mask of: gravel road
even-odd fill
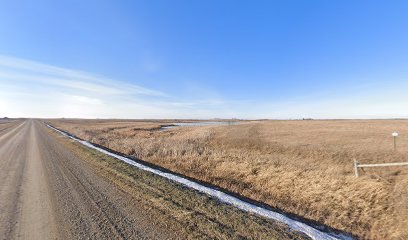
[[[193,239],[306,239],[303,235],[289,231],[287,227],[240,211],[220,203],[204,195],[177,185],[164,179],[131,167],[112,158],[88,149],[61,136],[49,129],[40,120],[22,120],[11,123],[12,126],[0,131],[0,238],[5,239]]]

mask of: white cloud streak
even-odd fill
[[[68,69],[37,62],[1,55],[0,56],[0,78],[17,81],[28,81],[75,89],[87,91],[92,91],[104,94],[133,94],[151,96],[166,96],[164,93],[132,84],[128,84],[120,81],[107,78],[106,77],[77,70]]]
[[[0,115],[14,117],[66,117],[101,118],[203,118],[222,113],[218,108],[223,108],[224,102],[215,100],[195,101],[181,101],[162,92],[95,74],[51,65],[8,56],[0,55]]]
[[[300,96],[295,99],[285,101],[265,102],[247,100],[243,101],[226,101],[212,93],[209,99],[198,99],[182,100],[162,92],[99,75],[18,58],[0,55],[0,116],[19,117],[42,117],[46,118],[57,117],[92,118],[230,118],[234,117],[252,119],[261,118],[284,119],[313,118],[408,118],[408,96],[404,90],[408,88],[408,83],[404,85],[402,80],[394,81],[400,83],[398,87],[366,87],[340,94],[336,97],[328,92],[324,97],[304,97]]]

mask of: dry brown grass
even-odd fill
[[[129,201],[137,204],[138,211],[142,211],[147,216],[155,221],[146,223],[154,229],[163,227],[173,234],[167,239],[218,239],[222,240],[237,239],[270,239],[283,240],[288,239],[293,240],[310,239],[303,234],[289,230],[287,226],[253,215],[249,215],[229,205],[221,204],[215,200],[191,190],[191,191],[177,184],[160,177],[135,168],[119,160],[86,147],[79,143],[70,141],[53,131],[49,130],[59,141],[80,159],[95,170],[95,173],[115,184],[119,189],[125,193],[124,198],[130,197]]]
[[[13,119],[8,119],[0,118],[0,133],[5,131],[15,125],[21,123],[21,120]]]
[[[84,139],[162,166],[200,180],[206,181],[288,212],[302,216],[357,235],[362,238],[373,239],[408,239],[408,210],[406,203],[408,199],[407,178],[408,168],[401,167],[377,169],[368,169],[357,180],[353,174],[352,161],[353,157],[365,163],[403,161],[408,160],[408,121],[400,120],[338,121],[274,121],[252,122],[228,126],[185,127],[164,131],[157,131],[157,127],[167,122],[153,122],[77,120],[55,120],[51,123]],[[393,152],[391,132],[398,129],[402,134],[398,142],[399,152]]]

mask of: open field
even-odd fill
[[[12,127],[21,122],[21,120],[13,119],[7,119],[1,118],[0,121],[0,133],[7,130],[8,129]]]
[[[246,122],[236,125],[188,127],[175,128],[162,131],[158,130],[160,126],[171,123],[171,121],[145,121],[73,120],[50,120],[51,124],[84,139],[156,164],[191,177],[214,184],[244,196],[257,200],[284,211],[355,234],[362,238],[373,239],[408,238],[408,209],[405,203],[408,201],[408,168],[404,167],[373,169],[366,169],[360,178],[355,179],[351,159],[355,158],[362,163],[395,162],[408,160],[408,129],[408,121],[402,120],[305,121],[270,121]],[[401,131],[401,136],[398,140],[398,152],[394,152],[391,134],[395,130]]]
[[[39,121],[34,120],[18,121],[11,127],[0,133],[0,218],[0,239],[309,239],[303,234],[290,231],[287,226],[244,212],[162,178],[130,166],[116,159],[71,141]]]

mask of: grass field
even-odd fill
[[[97,174],[114,183],[122,191],[128,194],[132,197],[130,206],[136,203],[145,216],[149,216],[154,222],[146,222],[152,227],[162,227],[151,225],[158,222],[169,228],[176,235],[170,239],[294,239],[310,239],[302,233],[290,231],[287,227],[282,224],[276,223],[257,216],[249,216],[243,212],[231,206],[220,204],[215,200],[211,199],[203,194],[199,194],[191,190],[187,191],[184,187],[147,172],[140,170],[109,156],[87,148],[80,144],[69,140],[54,132],[60,142],[88,164],[95,170]]]
[[[395,162],[408,160],[408,121],[402,120],[271,121],[244,122],[236,125],[188,127],[181,127],[160,131],[160,125],[167,125],[173,121],[79,120],[49,120],[53,125],[87,140],[159,165],[191,177],[214,184],[247,197],[266,203],[273,207],[349,232],[366,239],[408,239],[408,208],[405,204],[408,200],[407,178],[408,168],[400,167],[373,169],[366,169],[357,180],[354,176],[352,163],[354,158],[363,163]],[[394,129],[400,131],[401,135],[398,140],[398,151],[394,153],[391,133]]]
[[[8,119],[0,118],[0,132],[1,132],[21,122],[19,119]]]

